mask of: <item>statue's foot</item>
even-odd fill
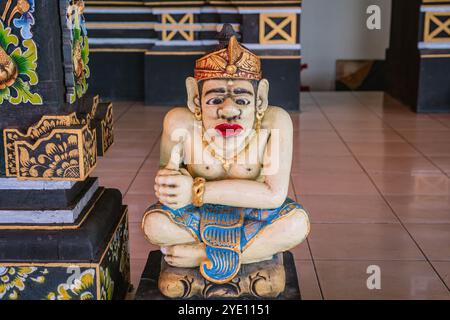
[[[164,259],[169,265],[173,267],[190,268],[198,267],[202,261],[203,261],[207,258],[205,248],[205,244],[200,242],[194,242],[196,243],[175,245],[161,248],[161,251],[164,255]]]

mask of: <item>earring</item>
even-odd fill
[[[197,121],[202,121],[202,113],[201,106],[199,106],[199,98],[197,94],[194,98],[194,102],[195,106],[194,111],[194,116]]]
[[[197,121],[202,121],[202,112],[201,107],[196,106],[194,110],[194,116]]]
[[[259,133],[261,126],[262,120],[264,116],[264,111],[258,110],[257,109],[256,116],[256,128],[255,128],[257,133],[259,134]]]

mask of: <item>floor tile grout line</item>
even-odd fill
[[[405,231],[409,235],[411,239],[417,247],[438,277],[449,292],[450,292],[450,287],[446,283],[439,273],[435,268],[423,250],[414,238],[403,222],[401,220],[389,202],[375,183],[373,179],[360,162],[356,157],[346,142],[330,120],[317,101],[315,97],[313,97],[315,102],[319,109],[327,120],[328,120],[330,124],[336,132],[341,140],[348,149],[351,154],[355,157],[355,159],[362,168],[365,173],[375,188],[386,204],[390,209],[392,213],[398,220]],[[367,108],[367,106],[359,101],[356,96],[352,93],[352,95],[355,99],[362,107]]]
[[[138,168],[134,176],[123,195],[123,198],[125,198],[138,175],[145,163],[148,159],[151,154],[158,143],[160,139],[162,132],[160,131],[147,154],[144,158],[141,164]],[[134,102],[123,112],[121,114],[116,120],[114,124],[118,122],[125,114],[129,112],[131,108],[137,104],[137,102]],[[142,259],[145,260],[145,258]]]
[[[364,107],[368,109],[374,114],[385,124],[393,131],[397,134],[411,147],[415,150],[423,157],[426,159],[445,176],[450,179],[450,172],[448,173],[440,167],[429,157],[425,154],[411,142],[402,134],[390,124],[379,115],[370,108],[363,102],[358,98],[359,97],[352,92],[351,93],[352,95],[359,104]],[[434,119],[431,115],[427,113],[426,116],[446,126],[445,124],[440,122],[438,119]]]
[[[318,275],[317,268],[314,258],[313,253],[312,255],[311,247],[307,236],[306,241],[310,256],[311,256],[311,260],[310,260],[313,266],[314,271],[316,278],[317,283],[319,288],[319,290],[321,297],[322,300],[325,300],[321,283]],[[289,181],[294,192],[295,199],[298,204],[299,202],[297,193],[295,189],[295,186],[292,179],[292,174],[290,174],[290,179]]]
[[[323,114],[325,118],[329,121],[330,125],[334,128],[336,132],[349,151],[355,158],[362,168],[376,189],[379,194],[385,202],[390,209],[394,216],[397,218],[401,225],[410,237],[431,267],[435,273],[449,292],[450,292],[450,288],[433,265],[428,257],[407,228],[403,222],[399,217],[389,202],[375,183],[370,175],[362,165],[356,157],[353,152],[349,147],[338,131],[328,117],[314,97],[314,100],[319,109]],[[364,104],[352,93],[351,93],[357,102],[363,107],[368,109],[375,114],[385,123],[385,121],[377,115],[374,111],[369,108]],[[405,138],[389,125],[392,129],[404,139],[406,140]]]
[[[436,164],[434,162],[431,158],[426,155],[418,148],[412,143],[402,134],[390,124],[379,115],[370,108],[369,109],[365,103],[363,103],[352,91],[352,95],[359,104],[367,109],[368,109],[374,114],[386,125],[397,134],[411,147],[421,155],[427,160],[442,173],[448,178],[450,178],[449,174],[446,172]],[[433,120],[439,122],[438,120],[434,119]],[[432,118],[427,114],[428,117]]]
[[[130,110],[133,106],[137,104],[137,102],[133,102],[133,104],[132,102],[128,108],[127,108],[119,115],[118,116],[113,123],[115,124]],[[113,103],[113,107],[114,109],[114,105]]]
[[[432,114],[428,113],[427,115],[434,120],[440,123],[445,127],[450,128],[450,125],[446,124],[446,123],[439,119],[434,116],[436,114]]]
[[[152,145],[149,151],[145,157],[143,161],[137,170],[133,178],[125,192],[123,197],[125,197],[128,193],[133,183],[136,179],[139,174],[140,171],[158,143],[161,137],[162,132],[160,132],[155,140]]]

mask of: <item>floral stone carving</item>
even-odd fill
[[[96,132],[90,128],[89,124],[80,125],[76,113],[65,116],[44,116],[38,124],[30,128],[25,135],[16,129],[4,129],[4,140],[6,160],[6,172],[8,176],[15,176],[20,179],[67,180],[81,181],[86,179],[95,166],[97,158]]]
[[[55,129],[50,136],[39,140],[32,144],[25,141],[18,141],[15,146],[16,161],[17,173],[17,177],[27,179],[37,179],[80,180],[86,179],[95,166],[96,162],[96,147],[95,142],[96,136],[95,132],[91,131],[87,125],[79,128],[63,129]]]
[[[30,103],[36,105],[42,104],[42,97],[37,93],[33,93],[32,89],[38,82],[38,77],[36,72],[37,64],[37,48],[35,43],[32,38],[31,27],[34,23],[34,0],[18,0],[13,8],[12,1],[8,0],[2,14],[0,22],[0,104],[6,101],[16,105],[22,103]],[[13,33],[13,29],[11,23],[18,29],[20,36]],[[20,18],[14,18],[19,14]]]
[[[65,79],[67,91],[67,99],[69,103],[74,103],[77,98],[81,98],[86,92],[88,88],[87,80],[90,76],[90,70],[88,66],[89,60],[89,49],[87,33],[84,16],[85,5],[83,0],[60,0],[61,4],[61,13],[62,19],[67,23],[63,26],[64,42],[64,67],[66,72]]]

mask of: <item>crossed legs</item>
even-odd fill
[[[160,211],[156,210],[147,213],[143,218],[142,227],[147,238],[152,244],[160,246],[167,264],[177,267],[198,267],[200,263],[206,259],[205,245],[194,237],[189,231],[173,222],[167,215]],[[305,211],[300,209],[295,209],[286,216],[274,222],[259,233],[244,249],[240,260],[244,264],[268,260],[276,253],[286,251],[296,246],[305,240],[309,232],[310,226],[309,220]]]

